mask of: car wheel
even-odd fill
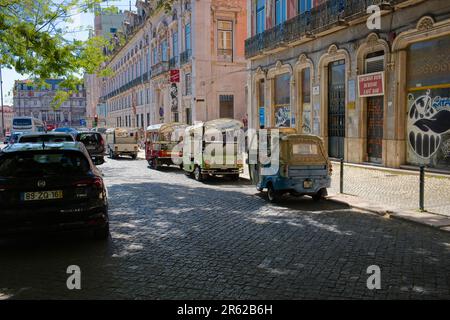
[[[105,240],[109,238],[110,234],[109,228],[109,224],[107,224],[104,226],[94,230],[93,232],[93,236],[95,240]]]
[[[200,182],[204,180],[203,174],[201,172],[201,168],[199,166],[195,166],[194,172],[194,176],[195,180],[196,180]]]
[[[231,175],[230,176],[231,180],[234,181],[239,181],[240,175],[238,174],[233,174]]]
[[[137,154],[134,154],[131,156],[133,160],[136,160],[137,156]]]
[[[268,187],[267,195],[269,202],[273,203],[277,203],[280,200],[281,196],[281,192],[275,190],[272,184],[269,184]]]
[[[321,188],[323,189],[320,189],[317,193],[312,196],[312,199],[317,202],[324,199],[327,195],[327,189],[325,188]]]

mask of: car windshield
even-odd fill
[[[74,141],[72,137],[68,135],[67,136],[63,135],[59,136],[49,135],[44,135],[40,136],[24,136],[20,138],[20,143],[27,143],[48,142],[69,142]]]
[[[79,141],[85,144],[89,144],[91,145],[98,144],[99,142],[99,134],[95,133],[81,133],[77,135],[77,141]]]
[[[296,143],[292,144],[292,150],[293,154],[299,156],[318,155],[319,150],[317,144],[313,143],[304,142],[300,143]]]
[[[0,154],[0,177],[34,177],[62,175],[67,176],[73,176],[86,174],[91,169],[88,161],[82,153],[75,151],[59,151],[55,152],[51,151],[28,151],[22,152],[6,153]]]
[[[18,119],[13,119],[13,126],[31,126],[32,124],[32,120],[30,119],[16,118]]]

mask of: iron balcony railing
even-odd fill
[[[171,69],[175,69],[178,65],[178,56],[173,56],[175,57],[170,58],[169,63],[169,68]]]
[[[149,71],[144,73],[139,77],[138,77],[123,85],[117,89],[113,90],[107,94],[101,97],[100,96],[100,101],[103,102],[126,91],[132,88],[150,80],[151,76],[152,73]]]
[[[189,62],[192,53],[191,49],[188,49],[186,50],[180,54],[180,64],[183,65]]]
[[[169,71],[169,62],[167,61],[161,61],[151,67],[152,78],[160,75],[164,73]]]
[[[383,10],[391,9],[394,5],[411,0],[329,0],[305,12],[300,14],[274,27],[245,40],[245,54],[247,59],[258,55],[265,51],[270,50],[291,42],[299,40],[305,37],[310,37],[340,25],[346,25],[349,21],[357,19],[361,17],[368,16],[367,8],[372,5],[377,5]]]

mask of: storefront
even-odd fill
[[[450,169],[450,36],[444,36],[435,39],[414,43],[407,48],[407,117],[406,121],[407,139],[407,153],[406,158],[407,164],[416,165],[423,165],[440,169]]]

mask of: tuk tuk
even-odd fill
[[[137,158],[138,152],[139,150],[137,129],[121,128],[111,128],[106,130],[105,137],[106,135],[106,148],[110,158],[114,159],[120,156],[125,155],[131,156],[133,160]]]
[[[242,122],[232,119],[223,118],[206,122],[202,122],[186,128],[184,138],[183,161],[183,168],[186,174],[190,176],[193,175],[198,182],[204,180],[209,176],[229,176],[234,180],[238,180],[240,175],[243,171],[243,161],[244,143],[240,140],[243,126]]]
[[[180,165],[182,161],[182,145],[184,133],[187,125],[173,122],[175,123],[159,124],[149,126],[146,130],[145,147],[146,159],[149,165],[153,169],[158,170],[161,165],[165,165],[169,166],[173,164]],[[172,162],[175,158],[179,158],[180,164]]]
[[[278,129],[278,135],[279,149],[279,155],[277,165],[271,170],[266,170],[272,165],[266,161],[261,162],[261,154],[257,152],[257,159],[256,164],[249,164],[249,171],[251,180],[255,184],[258,191],[262,191],[267,188],[267,197],[270,202],[278,202],[284,194],[289,193],[295,196],[300,196],[307,195],[312,197],[314,201],[318,201],[327,196],[327,189],[331,184],[331,178],[332,168],[326,152],[321,138],[317,136],[306,134],[297,134],[295,129],[287,129]],[[264,143],[270,144],[274,129],[268,129],[267,134],[267,139]],[[261,142],[258,140],[258,151],[260,147]]]

